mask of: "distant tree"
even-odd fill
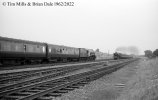
[[[153,54],[151,50],[145,50],[144,53],[145,51],[145,56],[149,58],[153,57]]]
[[[97,47],[96,52],[99,52],[99,49]]]
[[[153,51],[153,55],[158,57],[158,49],[154,50],[156,51]]]

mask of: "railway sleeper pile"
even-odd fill
[[[75,88],[79,88],[79,87],[84,85],[92,81],[112,72],[135,60],[129,60],[124,62],[111,65],[107,67],[104,67],[89,71],[85,72],[68,75],[63,76],[59,76],[52,79],[35,82],[31,82],[26,84],[25,83],[17,84],[19,86],[10,86],[10,88],[6,89],[5,89],[2,91],[0,91],[0,99],[8,100],[9,99],[14,100],[18,99],[19,100],[30,100],[34,99],[39,100],[51,100],[53,97],[60,96],[64,93],[66,93],[71,90],[74,90]]]

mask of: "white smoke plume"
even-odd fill
[[[138,55],[139,53],[139,49],[135,46],[130,46],[128,47],[123,46],[116,48],[116,50],[115,51],[120,53],[132,55]]]

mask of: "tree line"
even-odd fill
[[[151,50],[145,50],[144,52],[146,57],[150,58],[157,57],[158,57],[158,49],[156,49],[156,50],[152,52]]]

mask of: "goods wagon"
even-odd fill
[[[69,60],[67,61],[78,60],[79,58],[79,49],[77,48],[70,47],[57,45],[47,44],[48,47],[47,56],[49,60],[60,61],[66,61]]]
[[[44,43],[36,42],[26,41],[17,39],[13,39],[9,38],[0,37],[0,63],[5,63],[9,62],[10,63],[19,62],[24,63],[25,61],[30,62],[35,59],[37,60],[41,60],[45,58],[43,57],[46,57],[46,45]]]

